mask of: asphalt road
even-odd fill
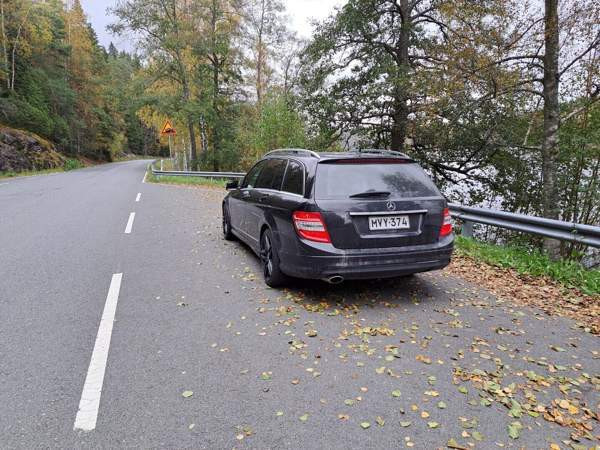
[[[222,241],[220,230],[220,191],[142,183],[146,162],[139,161],[94,167],[62,174],[0,181],[0,449],[25,448],[445,448],[448,443],[457,448],[550,448],[551,443],[563,448],[598,445],[599,423],[591,417],[600,405],[598,338],[582,331],[570,321],[497,301],[485,292],[439,271],[400,280],[347,283],[332,287],[319,282],[297,282],[286,290],[272,290],[263,285],[257,260],[242,244]]]

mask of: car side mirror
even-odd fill
[[[233,180],[235,181],[230,181],[226,183],[226,189],[228,190],[237,189],[239,185],[239,181],[237,180]]]

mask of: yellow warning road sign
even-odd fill
[[[171,121],[169,120],[168,119],[165,123],[161,132],[162,135],[165,135],[176,134],[176,131],[172,125]]]

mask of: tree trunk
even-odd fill
[[[208,141],[206,131],[206,123],[205,119],[203,115],[202,114],[199,121],[200,137],[200,149],[201,157],[203,161],[206,159],[208,150],[207,143]]]
[[[190,140],[191,154],[191,170],[194,171],[198,170],[198,161],[197,154],[196,141],[194,129],[193,118],[189,114],[187,119],[188,127],[188,131]],[[188,83],[186,78],[184,76],[183,83],[183,96],[186,103],[190,100],[190,93]]]
[[[400,151],[404,149],[406,138],[407,123],[409,111],[406,101],[403,87],[397,87],[395,92],[394,105],[395,112],[393,116],[393,120],[391,136],[391,150]]]
[[[406,137],[408,116],[409,112],[407,101],[408,97],[407,89],[408,85],[407,79],[409,70],[409,65],[410,25],[410,9],[408,4],[408,0],[400,0],[400,7],[402,12],[400,36],[396,50],[396,57],[397,69],[394,92],[394,110],[392,118],[393,121],[391,135],[391,150],[400,151],[404,149]]]
[[[213,84],[212,100],[213,118],[213,138],[212,142],[213,152],[213,171],[218,172],[219,170],[219,160],[218,153],[220,142],[220,137],[219,133],[220,119],[218,111],[219,79],[219,57],[217,53],[217,18],[218,20],[217,0],[212,0],[212,7],[211,28],[212,36],[212,57],[211,62],[212,66]]]
[[[7,40],[5,24],[5,20],[4,1],[0,0],[0,20],[2,41],[3,59],[4,69],[6,76],[7,89],[10,89],[10,84],[9,67],[7,47]]]
[[[260,23],[257,36],[257,45],[256,52],[257,50],[256,71],[256,85],[257,101],[259,106],[262,105],[263,93],[263,79],[264,73],[263,69],[265,64],[264,61],[265,57],[264,52],[263,33],[265,18],[265,11],[266,7],[265,0],[262,0],[261,5],[261,14]]]
[[[544,99],[544,115],[542,153],[542,200],[544,217],[558,220],[560,213],[559,196],[557,178],[557,163],[559,147],[559,124],[560,120],[559,101],[559,72],[558,65],[559,43],[558,12],[558,0],[545,0],[545,45],[543,91]],[[543,247],[550,257],[556,260],[560,255],[560,242],[546,237],[543,242]]]
[[[291,89],[290,82],[290,72],[293,61],[294,56],[290,55],[285,61],[284,66],[284,80],[283,89],[284,97],[287,104]]]
[[[198,170],[198,161],[197,156],[196,141],[193,122],[192,118],[188,118],[188,131],[190,138],[191,155],[190,168],[193,172]]]
[[[256,84],[257,102],[260,106],[262,104],[263,94],[262,83],[263,85],[263,72],[262,68],[263,64],[262,59],[263,59],[262,50],[262,44],[259,44],[257,61],[256,76]]]
[[[12,72],[10,83],[10,90],[15,91],[16,67],[16,53],[21,35],[23,27],[27,21],[31,10],[33,6],[33,2],[27,9],[23,21],[19,25],[12,49],[12,67],[11,74]]]
[[[214,118],[213,141],[213,170],[218,173],[219,169],[219,157],[218,152],[220,144],[220,116],[218,110],[218,101],[219,79],[219,69],[216,63],[213,66],[213,108]],[[213,56],[216,58],[216,55]]]

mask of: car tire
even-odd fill
[[[230,241],[234,240],[235,238],[234,234],[232,232],[231,223],[228,209],[224,206],[222,216],[223,216],[222,221],[222,227],[223,235],[225,240]]]
[[[285,284],[288,278],[280,269],[280,262],[278,254],[278,250],[270,230],[266,229],[261,235],[260,246],[260,257],[263,270],[264,279],[266,284],[271,287],[279,287]]]

